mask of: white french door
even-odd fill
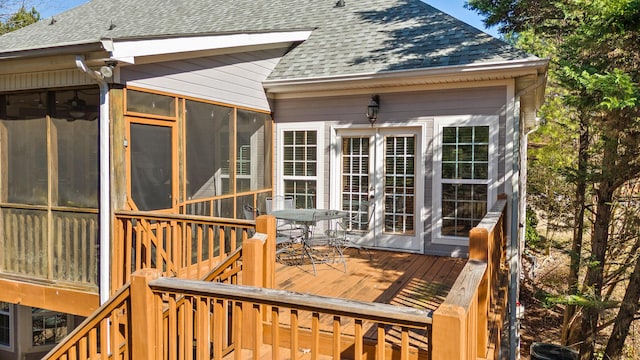
[[[332,184],[332,195],[333,205],[358,216],[362,220],[371,219],[368,226],[362,226],[359,242],[363,246],[421,252],[422,246],[421,231],[422,227],[421,212],[423,195],[421,162],[422,146],[422,128],[374,128],[372,129],[336,129],[333,173],[339,174]],[[364,201],[369,201],[373,204],[369,214],[358,213],[362,208],[358,205]]]

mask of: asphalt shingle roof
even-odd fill
[[[514,60],[537,59],[418,0],[345,0],[345,7],[335,7],[336,0],[130,0],[94,0],[85,4],[50,18],[14,32],[0,36],[0,53],[98,42],[102,39],[126,39],[238,33],[288,31],[308,29],[313,31],[309,39],[293,49],[281,60],[270,76],[270,80],[324,77],[448,66],[477,64]]]

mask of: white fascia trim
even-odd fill
[[[423,69],[401,70],[343,75],[309,78],[300,78],[280,80],[267,80],[263,82],[263,87],[272,93],[295,91],[316,90],[322,87],[336,89],[355,84],[370,83],[370,86],[382,86],[393,83],[400,78],[413,78],[426,84],[443,81],[452,82],[458,78],[468,81],[470,77],[476,76],[480,79],[485,79],[489,76],[494,76],[502,78],[511,78],[535,74],[538,75],[547,71],[549,59],[528,59],[499,62],[494,62],[456,66],[445,66]]]
[[[125,40],[102,40],[103,47],[111,51],[113,60],[134,64],[136,58],[141,57],[200,51],[214,50],[247,46],[251,46],[304,41],[310,36],[312,31],[293,31],[289,32],[251,33],[221,35],[197,36],[157,39]]]

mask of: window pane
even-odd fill
[[[474,148],[474,160],[477,161],[488,161],[488,145],[475,145]]]
[[[445,144],[452,143],[456,143],[457,141],[457,128],[453,127],[447,127],[443,129],[443,143]]]
[[[459,127],[458,130],[458,142],[461,143],[472,143],[473,141],[473,127]]]
[[[284,186],[285,196],[293,196],[294,200],[294,208],[316,208],[316,181],[314,180],[307,181],[301,180],[284,180]]]
[[[481,164],[477,163],[474,166],[474,174],[473,178],[476,179],[488,179],[488,164],[484,163],[485,164],[479,163]]]
[[[2,148],[6,153],[1,154],[1,158],[6,164],[6,179],[8,183],[3,185],[7,190],[6,194],[7,198],[1,200],[6,202],[36,205],[46,205],[48,201],[48,168],[46,122],[45,118],[46,112],[46,93],[6,94],[5,105],[1,120],[0,131],[0,141],[7,144]]]
[[[0,302],[0,345],[9,346],[11,345],[10,340],[11,323],[10,310],[10,304],[5,302]]]
[[[448,236],[467,237],[470,229],[479,223],[486,213],[487,205],[487,185],[481,184],[442,184],[442,207],[441,211],[442,217],[442,226],[441,231],[442,235]]]
[[[230,143],[230,124],[232,120],[232,108],[210,104],[186,100],[186,153],[187,199],[196,199],[213,197],[230,193],[229,182],[229,163],[231,154]]]
[[[457,159],[457,146],[455,145],[443,145],[442,152],[442,161],[448,161],[446,162],[452,161],[456,161]]]
[[[489,141],[489,127],[487,126],[477,126],[479,127],[475,127],[475,137],[474,142],[477,143],[488,143]]]
[[[127,111],[171,117],[176,117],[176,101],[174,97],[132,90],[126,90]]]
[[[236,142],[237,146],[236,151],[236,191],[238,192],[259,190],[271,187],[272,168],[271,153],[271,128],[272,122],[271,117],[267,114],[238,109],[237,112]]]
[[[32,346],[38,346],[50,344],[55,344],[59,342],[68,334],[67,314],[54,312],[36,308],[32,308]]]
[[[457,178],[464,179],[471,179],[473,178],[472,173],[472,163],[460,163],[458,166],[458,174]]]

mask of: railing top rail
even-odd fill
[[[489,232],[493,231],[494,227],[497,225],[498,221],[502,215],[503,211],[506,207],[507,201],[506,199],[498,199],[493,205],[492,207],[482,219],[479,224],[474,227],[479,228],[485,229]]]
[[[236,219],[217,217],[213,217],[197,215],[174,214],[158,212],[121,210],[114,212],[116,217],[138,218],[143,217],[148,219],[161,220],[174,220],[209,223],[215,223],[223,225],[248,226],[255,226],[255,220]]]
[[[449,306],[458,306],[464,308],[469,309],[472,302],[474,300],[475,290],[479,288],[481,282],[484,274],[487,268],[487,263],[483,261],[473,260],[469,260],[456,280],[443,303]]]
[[[410,308],[378,303],[361,302],[352,300],[297,293],[281,290],[216,283],[205,282],[172,278],[160,278],[149,282],[151,290],[172,292],[199,296],[224,297],[240,301],[247,301],[259,304],[286,307],[297,309],[336,314],[387,323],[404,325],[416,328],[423,328],[432,323],[432,311]]]

